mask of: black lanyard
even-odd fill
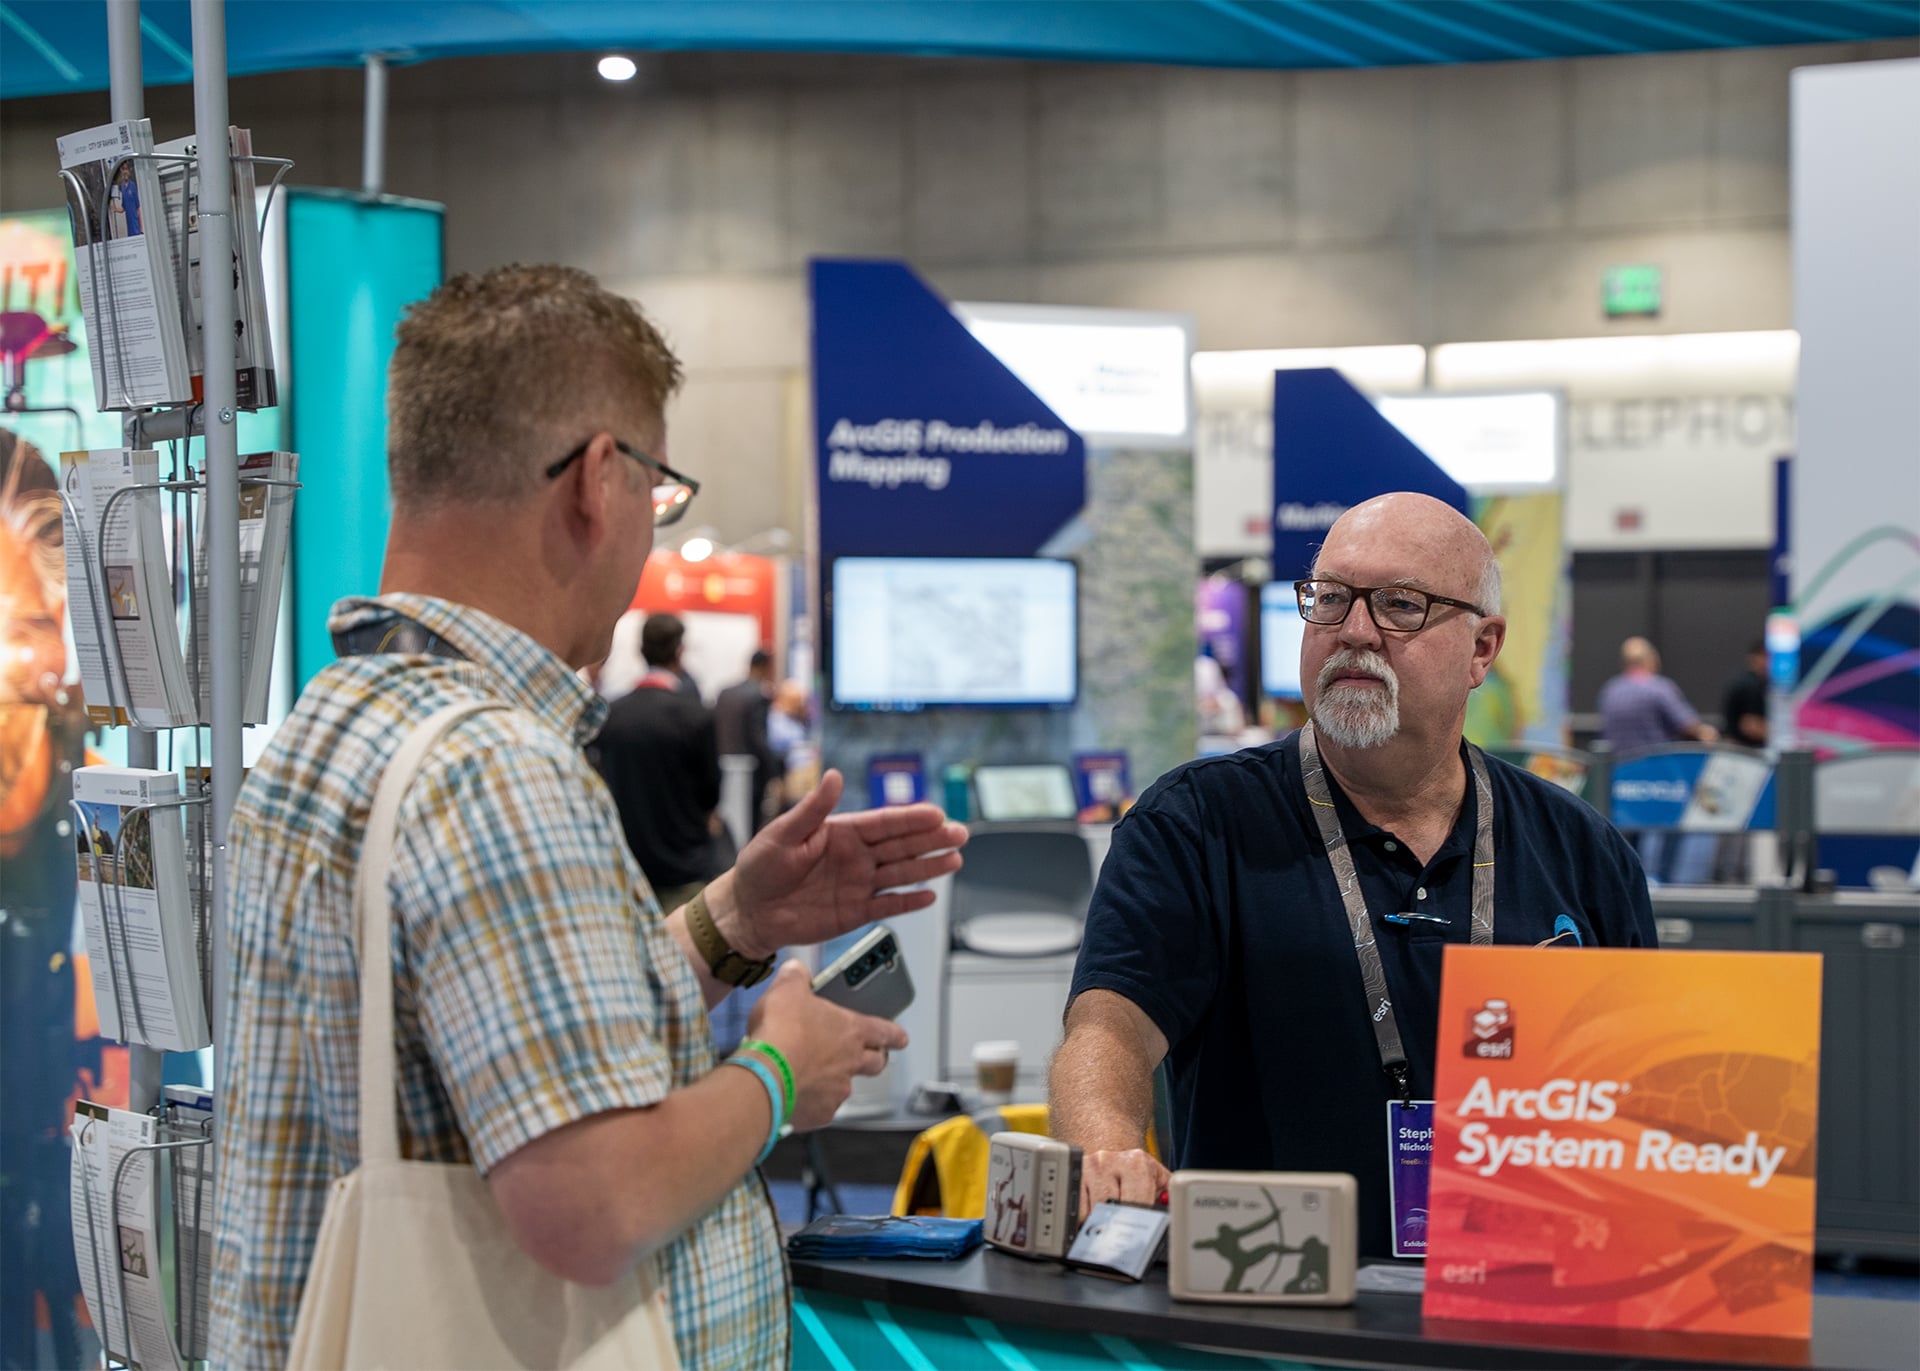
[[[1347,914],[1383,1068],[1403,1104],[1412,1102],[1409,1070],[1370,916],[1352,857],[1330,790],[1316,741],[1314,725],[1309,720],[1300,733],[1302,777]],[[1494,924],[1493,897],[1494,890],[1493,803],[1489,775],[1480,749],[1469,745],[1469,758],[1476,788],[1477,804],[1471,892],[1472,944],[1491,944]]]

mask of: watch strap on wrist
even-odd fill
[[[721,983],[737,987],[748,987],[758,984],[771,974],[775,959],[772,955],[762,960],[749,960],[730,946],[715,924],[703,890],[685,905],[685,921],[690,937],[713,977]]]

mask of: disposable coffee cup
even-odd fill
[[[977,1042],[971,1052],[976,1071],[977,1086],[983,1105],[996,1106],[1010,1103],[1013,1096],[1020,1054],[1020,1044],[1012,1039]]]

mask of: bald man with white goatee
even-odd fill
[[[1351,508],[1331,528],[1310,575],[1295,586],[1305,627],[1300,659],[1310,725],[1274,744],[1186,764],[1154,784],[1117,828],[1095,892],[1050,1084],[1054,1134],[1085,1148],[1082,1205],[1109,1199],[1153,1203],[1169,1172],[1144,1151],[1155,1068],[1167,1063],[1172,1111],[1171,1167],[1347,1172],[1359,1180],[1361,1253],[1388,1257],[1424,1228],[1424,1213],[1394,1216],[1389,1194],[1389,1103],[1431,1101],[1436,1049],[1458,1051],[1464,1025],[1436,1025],[1442,950],[1450,943],[1653,946],[1655,938],[1645,879],[1631,846],[1588,806],[1547,782],[1482,754],[1462,738],[1469,693],[1485,680],[1504,644],[1500,570],[1484,534],[1454,508],[1424,495],[1396,492]]]

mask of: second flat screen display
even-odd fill
[[[1073,562],[1047,559],[841,557],[832,563],[830,617],[832,702],[835,708],[885,710],[945,706],[1002,707],[1066,707],[1077,695],[1077,579]]]

